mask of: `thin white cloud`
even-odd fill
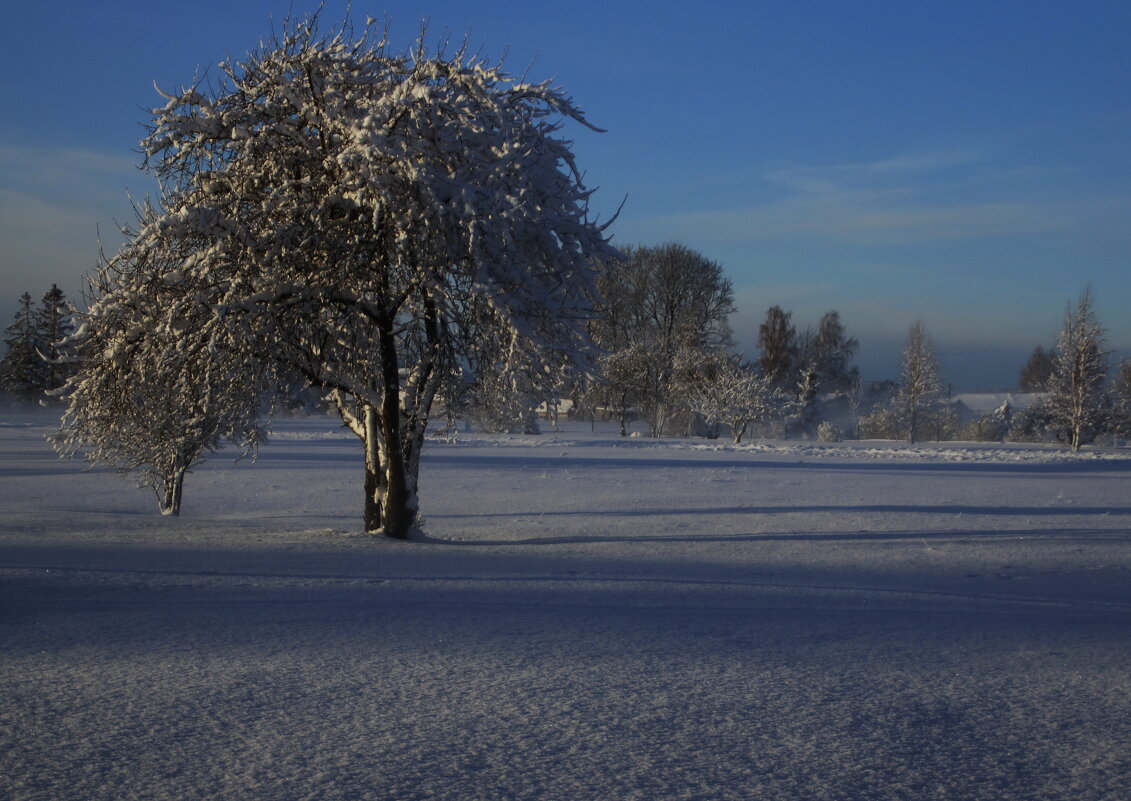
[[[872,162],[816,166],[800,166],[782,167],[771,170],[762,176],[764,180],[801,192],[833,192],[860,191],[866,187],[880,185],[888,190],[924,176],[934,176],[945,171],[969,167],[983,161],[984,153],[974,150],[947,150],[934,152],[903,154]]]
[[[767,171],[752,185],[751,194],[764,194],[767,199],[737,207],[674,214],[638,221],[634,227],[664,230],[664,237],[737,243],[804,238],[820,239],[855,246],[912,245],[1062,231],[1089,224],[1114,209],[1131,210],[1130,198],[1059,192],[1066,171],[1034,167],[1005,169],[988,161],[984,153],[972,150],[952,150],[901,155],[869,163],[782,167]]]

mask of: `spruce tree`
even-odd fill
[[[61,342],[74,331],[73,311],[62,290],[54,283],[51,288],[43,297],[41,303],[34,316],[34,326],[41,364],[42,383],[41,389],[48,392],[58,389],[63,386],[72,371],[60,346]]]
[[[1033,352],[1028,362],[1022,367],[1019,377],[1019,387],[1024,392],[1042,392],[1047,390],[1055,358],[1055,351],[1051,349],[1046,351],[1039,345]]]
[[[36,317],[32,296],[25,292],[20,299],[20,305],[13,322],[5,329],[6,356],[0,366],[0,387],[20,398],[31,401],[41,394],[44,387],[44,364],[38,353],[39,347],[36,328]]]

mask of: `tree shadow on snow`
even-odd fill
[[[1082,544],[1124,543],[1131,537],[1126,531],[1091,529],[1060,529],[1052,531],[1036,531],[1028,528],[984,530],[963,528],[950,530],[906,530],[839,532],[762,532],[722,534],[678,533],[668,534],[580,535],[536,537],[517,539],[490,539],[454,540],[438,537],[424,536],[421,541],[437,544],[467,547],[529,545],[545,546],[569,544],[631,543],[647,544],[668,543],[778,542],[909,542],[916,543],[960,540],[999,541],[1022,540],[1033,542],[1067,541]]]
[[[703,516],[744,514],[761,515],[776,515],[800,513],[841,513],[874,514],[893,513],[947,515],[984,515],[1030,517],[1035,516],[1077,516],[1081,515],[1122,516],[1131,515],[1131,507],[1091,507],[1063,506],[1001,507],[948,504],[930,505],[900,504],[865,504],[861,505],[830,505],[740,506],[697,508],[640,508],[614,510],[604,509],[539,510],[516,512],[504,512],[428,514],[431,519],[522,518],[593,516],[598,517]]]
[[[1089,460],[1072,460],[1041,462],[916,461],[891,459],[844,461],[818,456],[789,461],[760,459],[756,453],[748,459],[724,459],[712,452],[703,458],[638,458],[630,451],[618,451],[614,457],[569,455],[569,444],[563,444],[559,455],[486,456],[478,454],[470,455],[456,451],[425,451],[423,459],[424,464],[450,464],[465,467],[477,466],[514,469],[520,471],[600,468],[614,470],[661,469],[692,469],[768,471],[783,470],[865,473],[871,472],[884,473],[944,472],[949,473],[1009,473],[1035,475],[1065,473],[1131,473],[1131,459]]]

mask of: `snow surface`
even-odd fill
[[[108,473],[57,459],[44,441],[50,418],[7,415],[0,431],[0,799],[941,799],[1131,799],[1131,452],[1118,450],[1071,454],[1045,447],[923,446],[883,443],[729,445],[689,439],[627,440],[584,426],[538,437],[462,435],[457,443],[429,442],[422,471],[423,537],[407,544],[360,536],[362,463],[358,442],[327,418],[284,420],[256,463],[216,459],[187,477],[183,518],[160,518],[153,496]]]

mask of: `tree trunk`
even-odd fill
[[[366,532],[373,533],[381,531],[382,523],[381,502],[383,479],[380,462],[380,430],[378,425],[376,408],[366,407],[364,414],[365,481],[364,486],[365,499],[364,510],[364,524]]]
[[[163,494],[160,504],[160,511],[163,516],[179,516],[180,512],[185,469],[177,467],[172,471],[172,475],[166,477],[163,488]]]
[[[382,532],[388,536],[399,539],[406,539],[416,520],[417,505],[415,491],[415,476],[409,475],[401,424],[399,363],[394,338],[391,332],[381,331],[380,344],[382,365],[383,395],[379,417],[383,455],[382,461],[384,485],[381,500]]]

